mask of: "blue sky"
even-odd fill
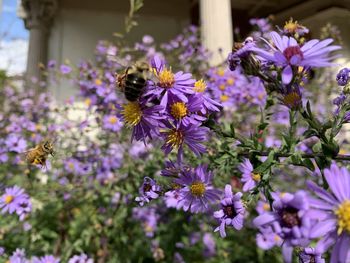
[[[25,28],[24,25],[23,21],[19,18],[17,17],[16,12],[17,4],[17,0],[0,0],[0,4],[2,1],[2,8],[0,8],[1,12],[0,17],[0,37],[4,40],[24,39],[24,40],[28,39],[29,33]]]

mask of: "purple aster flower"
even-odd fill
[[[214,217],[220,220],[220,226],[213,231],[220,231],[220,236],[224,238],[226,235],[226,229],[225,231],[226,226],[231,226],[237,230],[242,229],[243,225],[245,210],[244,206],[241,199],[242,193],[239,192],[235,194],[232,193],[232,188],[230,184],[225,186],[224,196],[220,203],[221,203],[221,209],[215,212],[214,213]]]
[[[207,90],[207,86],[206,82],[202,79],[197,81],[196,81],[194,85],[194,90],[196,93],[192,96],[200,97],[202,97],[201,98],[203,102],[202,107],[203,105],[201,112],[203,115],[214,112],[219,112],[222,106],[220,103],[210,98],[210,97]]]
[[[312,228],[310,234],[310,238],[321,238],[321,239],[316,246],[316,250],[320,252],[325,252],[333,245],[330,262],[333,263],[344,263],[349,262],[350,258],[350,173],[345,167],[339,168],[334,162],[329,169],[324,169],[324,176],[329,186],[330,192],[327,191],[310,181],[308,182],[308,186],[318,198],[309,197],[310,206],[314,208],[313,214],[313,218],[318,221]]]
[[[282,75],[282,80],[284,84],[289,84],[293,78],[293,70],[292,66],[301,66],[306,68],[313,67],[325,67],[333,65],[330,61],[333,58],[329,56],[330,52],[340,49],[342,47],[333,45],[328,45],[334,41],[331,39],[326,39],[321,41],[316,39],[311,40],[300,46],[296,40],[292,37],[280,36],[277,32],[273,31],[270,35],[274,45],[270,44],[266,41],[271,49],[272,53],[260,48],[254,47],[250,49],[268,62],[272,62],[283,68]]]
[[[336,77],[336,80],[339,86],[344,86],[348,83],[349,79],[349,77],[350,69],[346,68],[344,68],[340,70]]]
[[[299,24],[298,21],[293,21],[293,18],[291,18],[288,22],[287,20],[283,28],[282,33],[288,35],[292,36],[295,35],[298,37],[300,37],[308,33],[310,31],[306,27]]]
[[[241,64],[246,61],[253,62],[252,60],[246,59],[251,56],[249,56],[252,50],[256,45],[252,37],[248,37],[242,44],[238,43],[236,43],[234,47],[234,51],[228,55],[227,61],[229,66],[229,69],[232,71],[236,70],[236,68],[240,65],[245,66],[249,66],[249,63],[246,65]]]
[[[322,253],[321,253],[314,248],[308,247],[309,248],[304,248],[304,250],[303,251],[299,253],[298,258],[299,256],[299,263],[325,263],[325,259],[322,258]]]
[[[28,260],[26,259],[25,250],[23,249],[19,249],[17,248],[10,257],[9,260],[10,263],[28,263]]]
[[[245,192],[249,191],[255,188],[260,181],[261,180],[261,176],[262,175],[253,173],[254,168],[253,167],[249,160],[250,159],[245,159],[241,165],[239,166],[239,170],[243,173],[242,176],[241,180],[244,184],[243,185],[243,189],[241,189]]]
[[[161,175],[163,176],[170,177],[175,177],[175,178],[179,177],[183,170],[184,169],[189,169],[188,167],[184,167],[183,168],[182,163],[170,161],[166,161],[165,166],[165,168],[161,171]]]
[[[212,234],[210,233],[205,233],[203,236],[204,251],[203,252],[204,257],[212,257],[216,255],[216,243],[214,239]]]
[[[216,189],[212,186],[212,179],[213,175],[212,172],[207,171],[207,166],[201,165],[194,169],[188,170],[184,170],[182,174],[179,178],[175,180],[175,183],[183,187],[180,190],[180,199],[177,206],[178,208],[182,208],[185,212],[189,210],[193,213],[203,212],[208,210],[208,204],[214,202],[220,198],[220,191]]]
[[[187,96],[194,93],[193,89],[195,81],[190,73],[184,73],[181,71],[174,74],[171,70],[166,68],[163,61],[157,56],[155,56],[152,61],[152,65],[154,69],[157,81],[154,85],[150,85],[145,93],[145,96],[151,96],[152,98],[156,98],[160,100],[160,104],[165,109],[168,103],[169,96],[178,98],[180,101],[187,102],[188,100]]]
[[[27,145],[26,141],[22,138],[18,136],[15,134],[10,134],[6,140],[6,144],[8,148],[9,151],[11,151],[15,152],[20,153],[25,151],[27,147]]]
[[[170,191],[169,191],[164,194],[164,199],[165,203],[168,208],[174,208],[179,209],[180,207],[179,202],[180,198],[181,200],[180,189],[175,189]]]
[[[56,65],[56,61],[54,60],[49,60],[47,66],[49,69],[55,68]]]
[[[103,127],[106,129],[108,129],[115,132],[119,131],[122,127],[123,125],[118,118],[114,115],[105,115],[103,119]]]
[[[152,149],[152,145],[145,145],[143,142],[137,141],[133,143],[129,149],[129,153],[132,158],[145,158],[143,157],[147,156],[147,153]]]
[[[11,214],[15,212],[21,217],[22,217],[28,212],[30,212],[31,205],[29,200],[29,196],[25,193],[23,189],[18,187],[19,186],[14,186],[5,189],[5,193],[1,196],[0,203],[0,207],[2,210],[3,214],[7,212]]]
[[[303,191],[299,191],[294,194],[286,193],[276,194],[278,193],[271,193],[274,200],[273,205],[273,211],[264,213],[255,218],[253,222],[256,227],[261,228],[271,227],[274,233],[281,237],[283,241],[282,250],[285,262],[291,262],[293,249],[293,246],[304,246],[308,245],[311,225],[311,219],[308,213],[309,209],[309,202],[307,202],[307,194]]]
[[[44,256],[39,258],[37,257],[32,258],[32,263],[59,263],[60,261],[60,260],[51,255],[46,255]]]
[[[94,262],[93,259],[89,258],[88,257],[86,254],[83,253],[79,255],[75,255],[67,261],[69,262],[67,263],[92,263]]]
[[[61,73],[65,75],[70,73],[72,70],[72,68],[70,66],[62,64],[60,67],[60,69]]]
[[[161,136],[166,140],[162,148],[167,155],[175,148],[178,152],[178,161],[182,161],[183,152],[183,148],[184,144],[188,146],[191,150],[194,153],[198,156],[206,151],[205,145],[200,144],[206,140],[208,128],[204,127],[199,127],[195,125],[185,126],[181,123],[179,127],[173,127],[169,124],[167,124],[169,129],[161,131]]]
[[[181,123],[185,126],[188,126],[192,124],[199,126],[202,122],[206,120],[206,118],[198,114],[203,108],[203,98],[198,96],[190,96],[187,103],[181,101],[176,98],[169,98],[167,110],[169,116],[172,121],[177,124],[177,127],[179,127]]]
[[[133,218],[140,221],[142,225],[144,231],[147,237],[153,237],[154,233],[157,229],[157,225],[159,217],[154,207],[135,207],[137,208],[133,208]]]
[[[145,204],[143,203],[149,203],[151,199],[156,199],[158,198],[161,191],[161,187],[156,183],[156,181],[148,177],[145,177],[143,183],[139,189],[139,192],[140,196],[136,197],[135,200],[136,201],[142,206]]]
[[[160,112],[163,111],[163,107],[158,105],[149,107],[138,102],[129,102],[122,106],[122,110],[121,114],[126,125],[133,128],[132,133],[132,141],[135,137],[136,140],[143,140],[145,141],[148,136],[151,140],[154,134],[158,134],[158,128],[162,126],[160,120],[164,118],[160,114]]]
[[[264,250],[268,250],[274,247],[275,246],[281,246],[283,243],[283,239],[271,228],[273,227],[266,227],[264,228],[260,228],[260,232],[256,234],[256,242],[259,248],[263,249]]]

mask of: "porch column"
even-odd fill
[[[21,0],[19,11],[20,16],[24,19],[25,26],[30,32],[26,74],[26,84],[31,87],[31,78],[34,77],[41,79],[41,74],[39,66],[40,63],[47,64],[48,38],[49,32],[55,12],[57,8],[57,0]]]
[[[202,39],[204,46],[210,50],[213,54],[212,58],[210,62],[211,65],[217,65],[225,61],[229,52],[232,50],[233,40],[232,24],[231,9],[231,0],[200,0],[200,14]]]

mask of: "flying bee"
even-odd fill
[[[150,67],[148,63],[139,61],[132,66],[127,68],[123,74],[117,75],[117,86],[121,89],[125,96],[127,100],[132,102],[138,100],[142,94],[146,85],[148,79],[147,75],[150,71]]]
[[[33,148],[28,150],[29,151],[24,152],[25,156],[25,159],[28,164],[36,165],[40,165],[42,167],[46,167],[46,161],[49,155],[54,156],[54,152],[53,141],[49,139],[45,139],[40,143]]]

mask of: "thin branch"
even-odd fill
[[[268,156],[270,152],[264,151],[260,152],[239,152],[237,156],[248,157],[253,153],[260,156]],[[307,158],[312,159],[319,157],[327,157],[322,153],[314,153],[312,154],[301,154],[302,159],[303,158]],[[333,157],[332,158],[332,159],[337,160],[341,160],[350,161],[350,155],[346,155],[338,154],[337,156]],[[276,153],[276,155],[274,155],[278,158],[281,158],[285,157],[286,158],[292,156],[292,154],[290,153]]]

